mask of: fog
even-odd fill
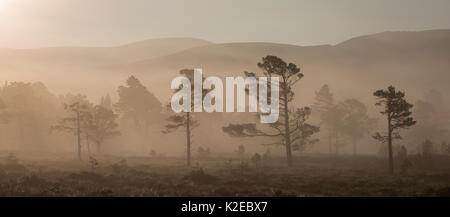
[[[218,166],[234,159],[239,162],[258,161],[258,156],[270,156],[277,159],[276,164],[284,164],[288,148],[288,165],[297,162],[321,160],[330,164],[338,158],[344,166],[355,160],[375,162],[388,157],[387,143],[376,139],[377,132],[385,136],[388,119],[381,113],[385,107],[374,105],[378,100],[373,92],[387,89],[391,85],[405,94],[404,100],[413,106],[407,109],[414,121],[395,131],[392,147],[395,157],[404,150],[411,156],[435,155],[440,157],[449,155],[450,100],[449,87],[450,30],[431,30],[415,32],[388,32],[352,38],[336,45],[304,46],[270,43],[215,43],[195,38],[160,38],[110,47],[64,47],[29,49],[0,49],[0,154],[6,159],[18,157],[22,162],[46,162],[46,166],[55,167],[58,160],[76,162],[94,167],[108,165],[121,159],[127,159],[137,165],[144,164],[141,160],[155,160],[154,164],[195,166],[202,168],[205,159],[215,159]],[[187,75],[185,69],[202,68],[204,77],[215,76],[223,79],[228,76],[244,76],[246,71],[262,77],[265,69],[257,64],[274,56],[298,67],[303,76],[293,84],[289,98],[289,118],[295,123],[292,137],[287,140],[286,133],[272,137],[283,125],[285,112],[281,112],[279,121],[273,125],[260,123],[258,113],[184,113],[174,114],[168,103],[174,91],[169,86],[174,77]],[[448,172],[448,167],[435,167]]]
[[[410,102],[425,101],[424,95],[433,90],[441,94],[442,101],[447,103],[449,99],[447,81],[450,80],[446,72],[448,66],[450,32],[445,30],[418,32],[400,32],[384,33],[355,38],[333,46],[324,46],[302,47],[284,44],[258,43],[241,43],[215,44],[201,40],[186,38],[174,38],[150,40],[108,48],[79,48],[75,47],[28,49],[6,49],[0,50],[3,86],[1,96],[11,120],[6,124],[2,124],[2,149],[21,149],[61,151],[70,151],[75,140],[73,136],[50,132],[50,128],[62,115],[64,102],[62,98],[68,94],[82,94],[94,105],[99,104],[102,97],[109,95],[111,99],[111,108],[118,116],[117,121],[121,129],[121,135],[106,141],[104,152],[135,154],[144,155],[152,150],[169,155],[180,155],[183,151],[183,136],[167,136],[160,133],[164,128],[167,111],[165,107],[174,91],[170,89],[170,82],[177,75],[179,70],[187,68],[202,68],[205,76],[244,76],[244,71],[258,72],[257,63],[266,55],[276,55],[287,61],[298,65],[305,76],[295,86],[295,95],[294,104],[300,106],[310,106],[314,104],[315,93],[325,84],[329,86],[336,102],[348,99],[357,99],[365,105],[371,117],[380,118],[379,109],[374,106],[375,98],[371,95],[375,90],[392,85],[406,92],[406,97]],[[161,107],[161,112],[150,115],[153,119],[146,137],[137,138],[133,129],[127,126],[126,118],[116,110],[115,105],[119,99],[117,89],[133,74],[151,94],[155,95]],[[227,143],[234,140],[221,132],[221,128],[235,119],[250,119],[251,113],[241,114],[208,114],[200,113],[195,115],[206,121],[200,124],[196,146],[206,146],[218,152],[230,152],[243,140],[239,139],[233,144]],[[368,133],[359,150],[363,154],[375,154],[379,148]],[[322,141],[304,152],[325,153],[327,149]],[[351,148],[344,146],[344,153],[351,153]],[[256,150],[263,151],[258,145],[249,145]],[[219,122],[207,121],[211,118],[217,118]],[[320,120],[314,120],[315,124],[320,125]],[[155,138],[164,138],[159,141]]]

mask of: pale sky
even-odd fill
[[[112,46],[145,39],[165,37],[194,37],[219,43],[226,42],[246,42],[251,41],[287,43],[301,45],[334,44],[352,37],[386,31],[409,30],[446,29],[450,28],[450,0],[249,0],[51,0],[0,0],[0,47],[21,48],[59,46]]]

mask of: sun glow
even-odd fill
[[[12,0],[0,0],[0,13],[5,11],[8,5],[8,3]]]

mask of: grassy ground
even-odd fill
[[[196,159],[191,168],[187,168],[182,158],[156,157],[130,157],[124,158],[109,156],[97,157],[93,160],[85,159],[84,161],[59,159],[26,161],[16,157],[6,156],[0,157],[0,196],[450,196],[450,156],[436,156],[425,161],[418,156],[411,156],[413,166],[405,174],[387,175],[386,159],[369,156],[299,156],[295,158],[293,167],[286,168],[284,159],[275,157],[264,159],[256,165],[248,158],[241,159],[231,156],[226,158],[222,155]]]

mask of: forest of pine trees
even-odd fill
[[[429,93],[426,99],[418,101],[415,106],[405,100],[406,94],[392,86],[374,92],[375,105],[367,105],[355,98],[338,98],[333,94],[332,86],[325,84],[316,92],[314,102],[308,106],[298,106],[300,100],[295,93],[295,86],[302,86],[302,80],[308,73],[303,73],[295,63],[288,63],[276,56],[265,56],[257,65],[260,71],[242,73],[247,77],[260,76],[280,78],[280,113],[278,122],[267,124],[259,123],[257,115],[229,119],[228,124],[219,127],[221,138],[237,138],[252,144],[260,145],[263,150],[271,151],[265,147],[282,147],[287,166],[292,166],[295,153],[302,153],[316,146],[322,146],[321,153],[336,155],[344,153],[355,155],[360,154],[362,143],[373,143],[377,140],[381,142],[380,150],[385,150],[389,164],[389,173],[394,173],[393,159],[400,146],[395,141],[402,140],[409,143],[413,140],[417,145],[424,141],[442,143],[441,153],[449,153],[445,139],[446,122],[438,118],[448,113],[448,106],[438,92]],[[153,93],[135,76],[130,76],[124,84],[117,87],[118,100],[113,100],[108,92],[96,102],[87,96],[79,94],[54,95],[41,83],[7,82],[0,88],[0,125],[8,135],[3,134],[3,141],[8,141],[21,147],[42,148],[75,140],[73,149],[78,160],[86,160],[89,156],[102,154],[109,151],[111,144],[121,138],[135,138],[149,155],[156,156],[154,137],[160,133],[170,135],[171,138],[176,138],[177,144],[164,144],[164,139],[157,141],[165,146],[172,145],[174,149],[184,150],[187,167],[192,165],[193,152],[203,157],[215,151],[202,137],[212,124],[225,123],[220,121],[212,123],[201,113],[174,113],[169,106],[157,99]],[[193,69],[183,69],[179,73],[193,81]],[[242,157],[246,154],[244,146],[240,145],[236,153]],[[120,139],[122,150],[126,149],[128,139]],[[378,117],[368,111],[382,108]],[[230,154],[237,147],[233,144],[229,145]],[[226,116],[222,115],[213,120],[226,120]],[[267,99],[270,103],[270,85]],[[420,152],[425,152],[423,148],[415,148]],[[204,90],[203,98],[208,91]],[[405,131],[402,137],[400,131]]]

